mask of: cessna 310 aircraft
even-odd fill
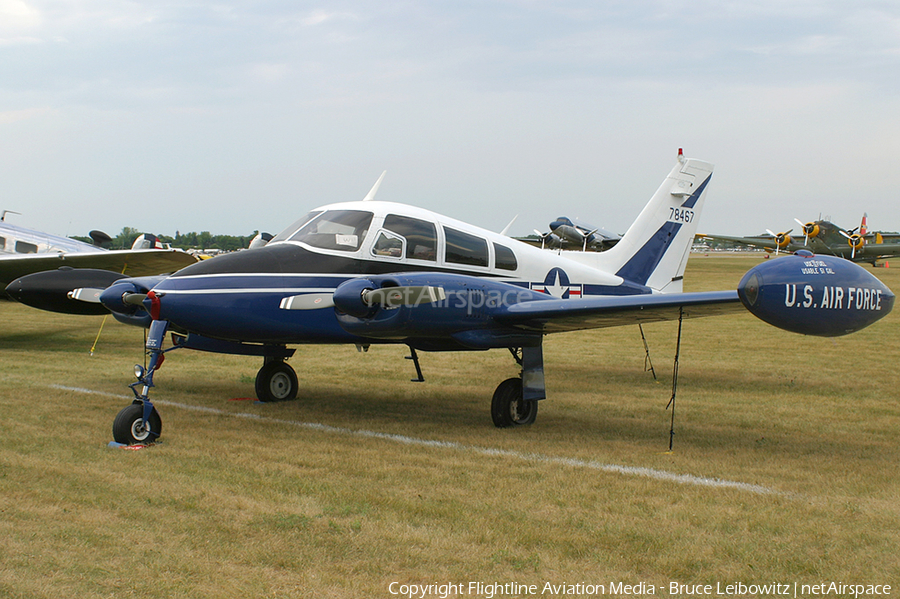
[[[149,328],[146,344],[148,367],[135,366],[134,402],[119,413],[113,424],[114,439],[124,444],[153,442],[161,433],[161,419],[148,395],[167,352],[181,348],[263,357],[263,365],[256,377],[256,392],[261,401],[295,399],[298,390],[297,373],[284,361],[294,353],[288,344],[408,344],[418,370],[416,351],[457,351],[507,348],[521,367],[521,376],[500,382],[491,400],[491,416],[498,428],[534,423],[539,401],[545,398],[542,340],[549,333],[732,313],[746,308],[766,322],[794,332],[826,336],[842,335],[864,328],[891,312],[895,295],[867,270],[841,258],[800,255],[759,265],[746,274],[735,291],[682,293],[683,274],[713,168],[706,162],[684,158],[679,150],[678,162],[621,240],[609,251],[552,253],[420,208],[371,199],[378,184],[363,201],[327,205],[312,210],[261,248],[216,257],[187,267],[169,276],[133,278],[98,270],[40,273],[14,281],[6,290],[21,301],[62,311],[75,302],[110,311],[122,322]],[[172,332],[172,347],[164,348],[166,331]]]

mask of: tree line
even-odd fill
[[[223,251],[232,251],[248,247],[252,239],[257,235],[258,230],[246,236],[236,235],[214,235],[207,231],[183,233],[176,231],[175,236],[171,236],[155,234],[162,243],[169,244],[174,248],[189,249],[217,249]],[[114,237],[110,243],[104,246],[110,249],[130,249],[135,241],[143,232],[130,227],[124,227],[120,233]],[[88,243],[93,243],[89,237],[72,237],[76,239]]]

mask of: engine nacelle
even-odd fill
[[[821,230],[818,224],[814,222],[808,222],[803,225],[803,231],[805,235],[809,238],[815,238],[820,234]]]
[[[369,338],[399,340],[421,347],[451,349],[461,346],[470,349],[532,346],[540,344],[540,335],[497,324],[491,316],[500,308],[521,302],[551,299],[548,295],[522,287],[478,277],[438,273],[412,273],[351,279],[337,287],[333,297],[339,324],[347,332]],[[390,288],[410,290],[410,297],[395,303],[396,307],[386,307],[380,304],[369,305],[363,300],[366,291]],[[424,288],[440,288],[442,297],[436,301],[429,302],[413,296],[422,293]]]
[[[84,288],[103,289],[126,276],[110,271],[95,269],[74,269],[67,266],[56,270],[38,272],[18,278],[6,287],[6,292],[17,301],[38,309],[69,314],[90,315],[105,315],[108,311],[100,304],[74,300],[68,295],[75,289]]]
[[[749,311],[767,323],[792,332],[821,336],[840,336],[860,330],[886,316],[892,309],[895,296],[888,287],[862,267],[842,258],[815,255],[803,250],[796,254],[758,265],[745,274],[738,287],[739,297]]]

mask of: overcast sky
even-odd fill
[[[716,165],[699,231],[735,235],[784,230],[822,214],[851,229],[867,211],[871,229],[900,230],[900,3],[893,1],[702,0],[468,1],[248,1],[0,0],[0,208],[24,213],[8,221],[58,234],[81,235],[98,228],[114,235],[126,226],[161,234],[205,230],[226,235],[279,230],[317,204],[361,199],[384,169],[388,171],[377,198],[414,204],[499,231],[518,213],[512,234],[526,234],[565,214],[620,233],[626,229],[675,162],[677,149]]]

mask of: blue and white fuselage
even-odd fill
[[[362,201],[326,205],[311,211],[260,249],[222,256],[187,267],[159,282],[152,290],[162,298],[160,317],[189,332],[212,338],[270,344],[371,342],[346,331],[332,309],[294,311],[281,308],[283,299],[304,294],[332,293],[350,278],[405,273],[448,275],[475,277],[488,285],[500,283],[517,288],[516,302],[550,297],[573,300],[596,296],[638,295],[681,290],[681,279],[712,166],[692,159],[678,164],[618,246],[605,253],[550,253],[481,228],[421,208],[381,201]]]

